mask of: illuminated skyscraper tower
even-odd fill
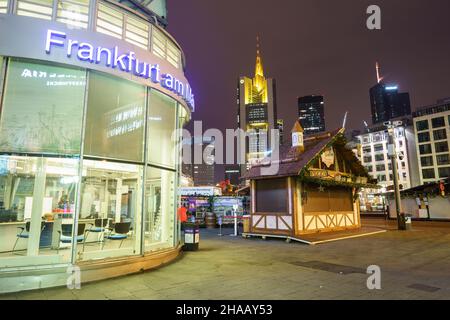
[[[370,89],[370,98],[372,118],[372,124],[379,124],[398,117],[406,116],[411,114],[410,100],[409,93],[402,93],[398,92],[398,85],[386,85],[383,78],[380,73],[380,67],[377,61],[376,66],[377,84]]]
[[[245,152],[246,150],[246,164],[241,165],[241,175],[254,163],[266,156],[270,148],[270,130],[277,128],[276,92],[275,79],[265,78],[263,70],[263,66],[259,41],[257,36],[257,43],[255,73],[254,78],[249,78],[245,76],[240,77],[237,89],[238,119],[238,127],[245,131],[249,137],[246,141]],[[238,150],[241,148],[238,143]]]

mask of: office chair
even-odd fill
[[[21,239],[27,239],[29,238],[29,234],[31,222],[29,221],[27,221],[25,225],[25,227],[18,227],[18,229],[22,230],[17,234],[17,238],[13,247],[12,252],[16,251],[15,250],[15,248],[20,238]],[[41,224],[41,233],[45,228],[45,221],[42,221]]]
[[[128,233],[130,232],[131,222],[118,222],[120,223],[115,223],[114,228],[114,233],[112,232],[113,228],[110,228],[110,233],[104,237],[106,238],[104,239],[115,240],[121,240],[119,247],[120,248],[124,240],[128,237]],[[104,246],[105,241],[103,241],[102,250]]]
[[[99,219],[95,219],[94,224],[88,224],[92,227],[87,228],[85,232],[85,239],[87,239],[90,232],[99,233],[102,235],[101,241],[104,241],[104,233],[109,223],[109,219],[107,218],[101,218]],[[83,251],[84,253],[85,242],[84,240],[83,247]]]
[[[61,230],[58,230],[59,236],[59,242],[57,252],[59,255],[60,244],[63,243],[72,243],[72,229],[73,225],[71,224],[64,224],[61,226]],[[84,236],[86,224],[78,224],[78,227],[76,240],[77,242],[81,242],[85,241],[85,236]]]

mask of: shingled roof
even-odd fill
[[[244,179],[261,179],[273,177],[279,177],[296,176],[301,175],[302,171],[307,167],[309,163],[325,150],[328,146],[332,144],[339,148],[342,153],[351,166],[353,171],[359,175],[371,179],[368,173],[351,150],[345,148],[346,140],[343,133],[344,129],[337,129],[333,131],[309,136],[305,138],[304,146],[305,148],[304,152],[300,153],[296,149],[289,146],[284,146],[280,147],[280,160],[273,160],[269,158],[264,159],[260,164],[252,166],[242,177]],[[272,175],[268,174],[264,174],[264,168],[268,168],[275,161],[279,162],[279,169],[277,173]]]

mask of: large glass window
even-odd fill
[[[434,140],[442,140],[447,139],[446,129],[441,129],[433,131],[433,134]]]
[[[165,59],[175,67],[179,69],[181,62],[181,53],[179,49],[169,40],[168,40],[166,35],[161,31],[154,27],[152,29],[152,52],[160,58]]]
[[[89,0],[58,0],[57,7],[57,21],[64,23],[81,28],[86,29],[88,25],[89,9]]]
[[[419,145],[419,153],[422,154],[428,154],[432,153],[431,144],[422,144],[424,145]]]
[[[43,19],[48,20],[52,20],[53,6],[53,0],[17,0],[17,15],[26,16]]]
[[[429,125],[428,120],[420,120],[422,121],[417,121],[416,124],[416,130],[418,131],[425,130],[429,129]]]
[[[139,19],[133,18],[127,15],[126,19],[125,30],[125,40],[140,47],[144,49],[148,49],[149,45],[149,27],[148,23]]]
[[[423,157],[419,158],[421,159],[421,165],[422,167],[433,166],[433,157],[431,156],[425,156],[427,157]]]
[[[167,61],[177,68],[179,68],[180,64],[181,57],[180,50],[173,44],[169,41],[167,41]]]
[[[423,133],[418,133],[418,141],[419,143],[424,142],[429,142],[430,140],[430,133],[428,132],[421,132]]]
[[[124,16],[120,11],[116,10],[109,6],[102,3],[99,3],[98,7],[96,28],[98,32],[99,32],[121,39],[123,32]]]
[[[79,154],[80,150],[82,119],[85,92],[86,72],[82,70],[11,59],[8,66],[0,125],[0,147],[1,151],[36,153],[69,154]]]
[[[374,146],[374,150],[375,152],[379,151],[383,151],[383,144],[377,144],[375,145]]]
[[[422,172],[423,179],[433,179],[435,178],[435,174],[434,169],[423,169]]]
[[[84,154],[86,155],[117,159],[127,160],[139,162],[143,162],[144,121],[145,117],[145,106],[146,94],[143,86],[115,77],[95,72],[91,72],[89,79],[89,87],[85,135]],[[160,145],[158,141],[157,149],[159,150]]]
[[[446,165],[450,164],[450,159],[449,154],[443,154],[439,155],[436,155],[437,166],[438,165]]]
[[[438,118],[434,118],[430,121],[432,121],[432,127],[435,128],[441,127],[445,126],[445,121],[444,117],[436,117]]]
[[[166,38],[164,34],[156,28],[152,28],[152,53],[163,59],[167,58],[166,57]]]
[[[16,156],[0,156],[0,267],[6,265],[27,265],[69,262],[71,257],[73,218],[76,210],[76,198],[78,179],[78,159]],[[3,261],[2,257],[16,257],[9,261]],[[80,225],[81,234],[84,226]]]
[[[148,119],[147,123],[148,127],[147,154],[149,163],[166,167],[175,168],[176,140],[172,138],[176,127],[176,114],[177,104],[175,100],[155,90],[151,90],[150,93]]]
[[[84,260],[138,254],[140,253],[140,247],[142,195],[142,188],[143,166],[105,161],[85,160],[83,162],[83,172],[81,192],[80,222],[86,223],[86,240],[79,256]]]
[[[372,157],[370,156],[364,156],[363,159],[364,164],[365,163],[369,163],[372,162]]]
[[[8,5],[8,1],[6,0],[0,0],[0,13],[7,13]],[[0,56],[0,60],[1,62],[1,58]]]
[[[145,251],[151,251],[163,248],[174,246],[174,238],[176,194],[175,179],[176,173],[173,171],[157,169],[152,167],[147,167],[145,189],[144,233],[145,237]]]
[[[450,167],[444,167],[442,168],[438,168],[439,176],[441,178],[446,178],[450,177]]]
[[[444,142],[439,142],[435,143],[435,152],[437,153],[450,151],[449,150],[447,141],[442,141]]]

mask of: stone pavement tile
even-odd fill
[[[118,291],[114,291],[104,292],[105,297],[108,299],[122,298],[123,297],[131,296],[134,295],[130,292],[125,290],[116,290]]]
[[[85,290],[82,288],[79,290],[74,290],[73,293],[76,298],[80,300],[107,300],[108,298],[105,292],[103,292],[93,289],[89,289]]]
[[[425,231],[404,233],[395,231],[375,236],[336,242],[315,246],[308,246],[277,241],[220,238],[213,236],[202,237],[201,249],[197,252],[189,252],[176,262],[156,270],[104,281],[83,285],[81,293],[73,293],[72,298],[94,297],[98,294],[110,299],[185,299],[186,297],[198,299],[230,299],[234,300],[251,299],[406,299],[439,299],[450,296],[450,278],[447,271],[450,267],[450,228],[440,233],[423,228]],[[381,282],[382,290],[368,290],[366,286],[368,275],[364,273],[343,274],[299,266],[294,263],[299,262],[317,261],[358,268],[364,271],[368,265],[376,264],[380,265],[382,272]],[[13,297],[34,299],[60,297],[68,294],[69,290],[64,288],[53,291],[44,290],[41,295],[28,291]],[[442,288],[433,293],[407,288],[414,283]]]
[[[136,291],[148,289],[149,287],[141,282],[140,284],[127,284],[123,285],[122,289],[126,291],[128,291],[132,293]]]
[[[130,295],[132,296],[128,296],[113,298],[108,300],[139,300],[136,296]]]
[[[141,290],[133,292],[133,296],[140,300],[163,300],[168,299],[166,295],[162,292],[155,291],[151,289],[144,289],[146,290]]]
[[[76,290],[70,290],[66,288],[64,288],[64,289],[47,296],[46,297],[47,300],[76,300],[77,298],[74,292]]]
[[[47,296],[44,290],[32,290],[30,291],[26,291],[17,295],[18,300],[47,300]]]

